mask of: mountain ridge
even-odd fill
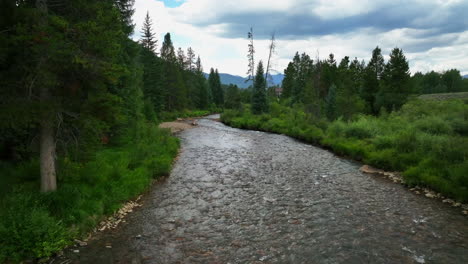
[[[219,73],[221,83],[227,85],[232,84],[236,85],[240,88],[244,89],[249,87],[250,84],[251,86],[251,82],[244,82],[246,81],[246,77],[239,76],[226,73]],[[271,83],[270,81],[270,85],[281,85],[282,80],[284,79],[284,75],[282,74],[273,74],[275,75],[271,75],[272,81]],[[208,73],[204,73],[206,79],[207,77],[207,80],[209,75]]]

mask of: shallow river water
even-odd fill
[[[126,222],[114,230],[101,233],[78,253],[66,252],[67,263],[468,263],[468,220],[458,210],[438,201],[414,194],[402,186],[376,176],[364,174],[358,171],[361,164],[341,158],[327,151],[295,140],[286,136],[231,128],[213,120],[214,116],[198,120],[199,127],[179,133],[182,144],[181,154],[169,178],[164,182],[156,185],[143,200],[143,206],[127,217]]]

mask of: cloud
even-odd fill
[[[246,27],[254,26],[257,30],[257,38],[268,38],[272,31],[277,32],[278,38],[292,39],[297,37],[314,36],[351,32],[358,29],[371,27],[381,31],[390,30],[398,28],[433,29],[432,34],[460,32],[468,28],[468,19],[464,18],[464,13],[468,8],[468,1],[420,1],[416,0],[408,1],[352,1],[340,0],[336,1],[316,0],[309,1],[301,0],[278,1],[260,0],[256,1],[250,0],[227,1],[205,0],[188,0],[183,5],[171,11],[179,21],[201,27],[223,24],[224,31],[218,32],[219,36],[236,38],[245,36]]]
[[[139,38],[139,31],[147,9],[153,19],[160,41],[166,32],[171,32],[175,46],[186,48],[191,46],[201,58],[206,70],[212,67],[218,68],[220,72],[245,75],[247,64],[246,58],[247,46],[246,34],[250,26],[254,27],[256,52],[256,60],[267,59],[268,39],[274,30],[277,38],[277,53],[273,62],[277,71],[282,72],[296,51],[306,52],[315,58],[318,53],[322,59],[332,52],[338,60],[345,56],[356,57],[367,60],[370,58],[372,49],[379,45],[386,56],[395,47],[402,48],[409,59],[412,72],[458,68],[463,74],[468,74],[468,66],[464,59],[468,48],[468,19],[464,13],[468,8],[468,1],[454,0],[418,0],[402,1],[366,0],[358,1],[338,0],[334,1],[322,0],[290,0],[286,1],[254,0],[221,1],[211,0],[189,0],[178,2],[176,6],[156,0],[136,0],[136,12],[134,18],[137,25],[135,39]]]

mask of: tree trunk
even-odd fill
[[[49,108],[51,101],[51,95],[46,83],[41,85],[40,92],[40,103],[45,109],[41,112],[40,129],[40,162],[41,184],[41,192],[55,191],[57,189],[56,178],[55,157],[56,153],[54,121],[54,117],[53,110]],[[47,25],[47,16],[48,12],[47,7],[47,0],[36,0],[36,7],[41,13],[41,18],[39,21],[42,26]],[[41,71],[40,67],[46,59],[46,54],[42,54],[38,68],[38,71]]]
[[[54,127],[54,118],[53,113],[50,109],[46,109],[41,118],[40,141],[40,161],[41,183],[41,192],[55,191],[57,188],[56,179],[55,160],[56,148],[54,134],[55,134]],[[47,87],[41,87],[41,96],[40,100],[43,105],[49,103],[50,96],[49,91]]]

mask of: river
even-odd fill
[[[100,233],[76,254],[67,250],[65,263],[468,263],[468,220],[459,210],[437,201],[408,191],[405,187],[378,176],[364,174],[358,171],[361,164],[337,156],[326,150],[300,142],[287,136],[231,128],[213,120],[216,116],[199,119],[197,127],[180,133],[182,147],[180,156],[167,180],[155,186],[143,199],[143,206],[127,217],[126,222],[116,229]]]

